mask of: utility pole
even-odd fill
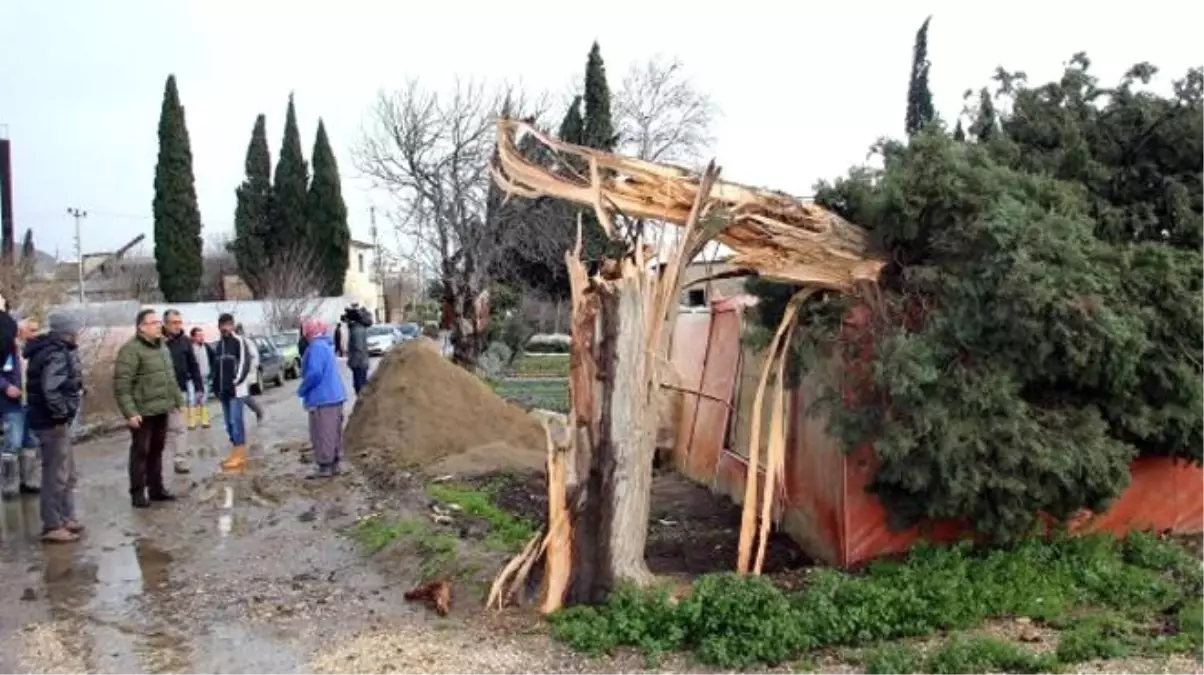
[[[376,217],[376,209],[374,205],[369,205],[370,228],[373,250],[373,281],[377,288],[377,295],[376,302],[379,307],[378,319],[387,322],[392,318],[388,316],[388,298],[382,282],[381,254]]]
[[[81,222],[88,215],[86,210],[80,209],[76,207],[68,207],[67,214],[74,218],[75,236],[75,244],[77,260],[78,286],[79,302],[86,305],[86,297],[84,283],[84,263],[82,247]]]

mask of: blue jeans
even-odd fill
[[[198,393],[194,383],[189,380],[187,387],[188,403],[192,406],[202,406],[207,403],[210,395],[210,384],[206,382],[202,391]]]
[[[244,401],[240,398],[222,398],[220,401],[227,432],[232,445],[237,446],[245,445],[246,441],[244,418]]]
[[[14,456],[18,454],[24,449],[33,449],[37,447],[30,430],[26,424],[26,411],[22,410],[13,410],[3,413],[2,420],[4,438],[3,444],[0,448],[0,454]]]

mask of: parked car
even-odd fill
[[[400,342],[408,341],[419,337],[421,333],[421,329],[419,325],[415,323],[405,323],[398,326],[398,331],[400,338]]]
[[[367,328],[367,343],[370,356],[379,356],[390,349],[401,341],[397,326],[393,324],[375,324]]]
[[[259,335],[252,335],[248,338],[259,348],[259,370],[257,374],[257,381],[251,384],[251,393],[257,395],[262,393],[265,383],[269,382],[282,387],[285,380],[283,355],[272,340],[265,336]]]
[[[300,359],[299,348],[300,332],[296,330],[289,330],[270,336],[271,340],[280,352],[282,359],[282,370],[286,379],[297,379],[300,374]]]

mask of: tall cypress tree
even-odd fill
[[[296,117],[293,97],[290,93],[282,145],[275,171],[272,193],[271,216],[267,243],[269,251],[275,254],[296,251],[309,256],[313,248],[308,238],[309,230],[306,221],[308,176],[308,167],[304,157]]]
[[[584,119],[582,144],[592,148],[609,151],[615,147],[617,140],[611,114],[611,96],[606,77],[605,66],[600,53],[600,48],[596,40],[592,46],[587,59],[584,89]]]
[[[236,190],[236,209],[234,219],[235,236],[228,249],[234,256],[239,275],[257,297],[262,293],[261,273],[269,266],[268,249],[270,233],[269,219],[272,194],[270,153],[267,140],[265,115],[259,114],[255,122],[245,158],[245,178]]]
[[[913,135],[936,117],[928,80],[930,65],[927,55],[927,38],[931,15],[923,23],[916,34],[913,50],[913,60],[907,96],[907,106],[905,122],[905,130],[908,135]]]
[[[316,137],[312,155],[313,177],[308,193],[307,206],[310,244],[314,247],[315,262],[320,269],[323,285],[322,292],[326,297],[342,296],[345,276],[349,265],[349,252],[351,237],[347,219],[347,209],[341,193],[341,183],[336,160],[323,121],[319,119]]]
[[[21,261],[32,261],[36,259],[36,249],[31,228],[27,228],[24,234],[20,256]]]
[[[167,78],[158,129],[159,151],[155,173],[153,206],[155,254],[160,290],[167,302],[188,302],[195,298],[202,281],[202,224],[198,206],[189,137],[174,75]]]
[[[559,139],[565,142],[579,145],[583,143],[584,129],[584,122],[581,110],[582,100],[582,96],[576,96],[566,112],[559,129],[558,135]]]
[[[966,136],[961,119],[958,119],[953,133],[953,138],[955,141],[962,142],[966,141]]]
[[[37,259],[37,253],[31,228],[27,228],[24,234],[19,259],[19,269],[23,276],[27,277],[35,270]]]
[[[979,93],[979,108],[975,117],[970,126],[969,131],[978,141],[983,142],[991,140],[996,134],[998,127],[997,113],[994,107],[991,95],[987,88],[983,87]]]

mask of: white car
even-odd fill
[[[368,351],[371,356],[378,356],[389,350],[399,342],[399,333],[397,327],[392,324],[374,324],[367,329],[367,343]]]

